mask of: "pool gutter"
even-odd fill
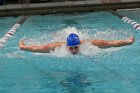
[[[93,1],[71,1],[67,2],[58,2],[46,3],[30,4],[13,5],[10,5],[0,6],[0,16],[12,16],[29,15],[35,15],[39,14],[41,15],[50,14],[65,13],[82,12],[88,12],[101,11],[112,10],[123,9],[140,8],[140,1],[130,2],[111,3],[102,3],[95,1],[97,2]]]

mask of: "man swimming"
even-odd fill
[[[72,33],[67,37],[67,41],[65,42],[56,42],[45,45],[25,45],[24,40],[22,40],[19,42],[19,46],[21,50],[24,50],[33,52],[48,53],[51,51],[49,50],[53,50],[57,47],[61,47],[63,45],[67,45],[67,49],[73,54],[77,54],[79,51],[79,49],[80,45],[86,42],[89,42],[94,45],[100,47],[98,48],[103,48],[118,47],[128,45],[129,45],[133,44],[134,40],[134,37],[130,37],[129,39],[125,40],[112,40],[114,41],[108,40],[97,39],[91,40],[80,40],[79,36],[73,33]]]

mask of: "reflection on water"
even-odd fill
[[[71,76],[66,78],[62,81],[60,82],[60,86],[61,85],[66,88],[69,93],[86,93],[86,91],[85,91],[87,87],[92,85],[92,82],[89,80],[87,80],[85,75],[81,74],[75,74]]]

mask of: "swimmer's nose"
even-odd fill
[[[78,52],[74,51],[76,52],[72,52],[72,54],[76,54]]]

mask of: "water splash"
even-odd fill
[[[47,39],[50,38],[51,38],[50,41],[46,41],[42,40],[43,41],[39,40],[31,39],[26,40],[30,42],[27,43],[34,44],[32,45],[36,44],[40,45],[49,43],[58,42],[66,42],[66,40],[67,36],[71,33],[74,33],[78,35],[81,40],[89,40],[94,38],[99,39],[112,40],[125,39],[129,37],[129,36],[133,34],[129,31],[129,32],[125,30],[126,31],[114,29],[108,29],[104,31],[99,31],[95,30],[93,31],[96,31],[96,33],[92,32],[93,34],[91,34],[91,30],[92,31],[94,30],[93,29],[78,29],[75,27],[69,27],[65,28],[61,30],[54,32],[56,33],[50,33],[52,34],[48,35]],[[117,51],[122,49],[124,47],[115,47],[104,49],[98,48],[98,47],[93,45],[90,43],[85,43],[80,46],[80,54],[88,56],[97,56],[101,55],[105,53],[112,53],[113,51]],[[59,57],[70,56],[70,53],[67,48],[65,44],[64,46],[62,46],[58,48],[57,48],[53,51],[51,51],[49,55],[51,55]],[[46,36],[45,34],[44,36]]]
[[[72,54],[68,51],[68,50],[66,46],[67,45],[64,45],[62,46],[58,48],[59,47],[55,48],[55,50],[54,51],[50,51],[50,54],[58,57],[62,57],[67,56]]]
[[[66,41],[66,37],[67,38],[69,34],[73,33],[78,35],[81,40],[90,39],[91,37],[88,33],[89,30],[84,29],[80,30],[75,27],[68,27],[63,29],[59,31],[58,31],[55,33],[53,33],[53,39],[50,41],[52,42],[56,41],[54,42],[59,41]]]
[[[104,54],[108,54],[112,52],[117,51],[122,49],[122,47],[116,47],[118,48],[115,47],[103,49],[100,48],[91,44],[91,43],[88,42],[83,44],[80,46],[80,53],[85,56],[100,56]]]
[[[108,29],[104,31],[98,31],[95,33],[95,37],[98,38],[108,40],[117,40],[126,39],[131,36],[133,36],[133,34],[131,30],[127,29],[120,30],[116,29],[108,28],[110,29]]]
[[[78,29],[75,27],[69,27],[62,29],[62,30],[55,33],[54,36],[56,38],[52,39],[52,42],[59,41],[63,41],[61,40],[65,41],[67,37],[70,33],[74,33],[78,35],[79,36],[81,40],[89,40],[95,38],[103,39],[108,40],[112,40],[125,39],[131,36],[132,35],[131,31],[127,30],[123,31],[123,30],[112,29],[108,29],[104,31],[97,31],[95,28],[96,33],[91,34],[91,31],[93,31],[93,28],[92,30],[88,29],[89,30],[85,29]],[[98,47],[93,45],[90,43],[85,43],[80,46],[80,54],[88,56],[97,56],[102,55],[108,53],[108,54],[113,52],[121,50],[124,47],[115,47],[103,49],[99,48]],[[54,49],[56,50],[50,53],[52,53],[52,54],[61,57],[59,56],[63,57],[62,56],[70,55],[69,51],[66,48],[66,46],[63,46],[59,48]]]
[[[15,52],[7,53],[6,56],[8,58],[24,58],[24,55],[22,55],[23,53],[23,51],[13,51]]]

